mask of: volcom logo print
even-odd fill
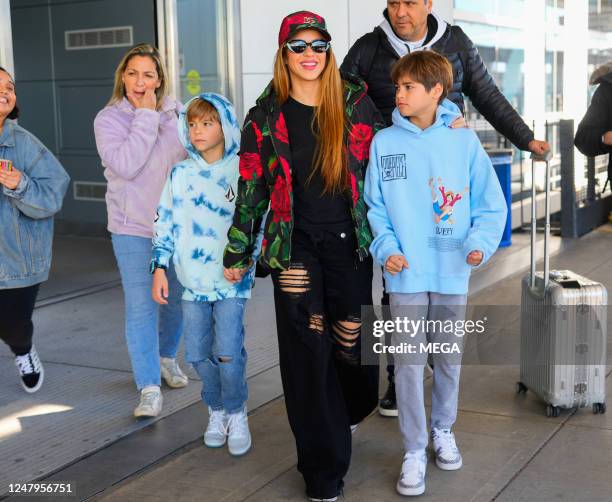
[[[230,185],[226,193],[225,194],[226,199],[230,202],[233,202],[235,198],[235,194],[231,186]]]
[[[381,156],[382,181],[390,181],[400,179],[407,179],[406,154],[400,154],[398,155]]]

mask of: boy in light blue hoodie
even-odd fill
[[[369,207],[368,216],[374,239],[370,249],[375,259],[383,265],[393,318],[407,318],[424,322],[413,330],[393,333],[393,344],[398,348],[404,343],[413,345],[415,353],[402,356],[395,355],[395,374],[400,426],[406,451],[396,488],[401,495],[421,495],[425,490],[428,436],[424,403],[423,370],[427,357],[427,342],[445,342],[451,353],[433,352],[433,375],[431,430],[436,465],[443,470],[456,470],[462,467],[462,458],[451,430],[457,414],[462,338],[458,327],[464,322],[470,270],[485,263],[497,249],[506,221],[506,204],[495,172],[475,133],[469,129],[452,129],[448,127],[460,114],[459,109],[445,98],[452,84],[452,69],[447,59],[430,50],[411,54],[399,60],[393,68],[392,76],[396,86],[396,108],[393,114],[393,125],[377,134],[373,140],[365,186],[365,200]]]
[[[228,240],[227,233],[232,224],[239,175],[238,156],[240,133],[232,104],[221,95],[204,93],[188,102],[179,116],[179,136],[189,155],[188,159],[174,165],[162,193],[154,230],[152,268],[154,274],[153,297],[158,303],[165,304],[168,296],[168,284],[164,271],[172,257],[178,278],[183,287],[183,311],[186,358],[195,368],[203,382],[202,398],[209,408],[209,422],[204,435],[204,443],[209,447],[222,447],[227,442],[230,453],[236,456],[246,453],[251,446],[246,406],[247,397],[246,368],[247,355],[244,346],[243,318],[246,301],[250,298],[254,270],[250,270],[240,283],[233,284],[224,277],[223,253]]]

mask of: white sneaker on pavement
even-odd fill
[[[240,412],[228,415],[228,421],[227,425],[228,431],[228,448],[231,455],[235,456],[239,456],[243,455],[249,451],[251,447],[251,436],[248,424],[248,419],[246,405]]]
[[[138,418],[146,418],[158,416],[161,411],[163,400],[160,387],[155,385],[145,387],[141,390],[140,401],[139,405],[134,409],[134,416]]]
[[[450,429],[444,429],[432,428],[431,435],[433,442],[433,447],[435,455],[435,459],[437,467],[443,470],[459,470],[462,466],[462,457],[456,443],[454,435]]]
[[[182,388],[188,385],[188,377],[184,374],[175,358],[170,358],[160,357],[161,376],[169,387],[174,388]]]
[[[424,449],[414,452],[407,452],[404,456],[401,472],[398,480],[396,486],[398,493],[405,496],[416,496],[425,493],[425,478],[427,462],[427,455]]]
[[[224,410],[212,410],[209,406],[209,420],[204,436],[204,443],[207,447],[214,448],[218,448],[225,445],[227,438],[227,425],[228,419]]]

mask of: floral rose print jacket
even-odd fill
[[[224,253],[224,266],[228,268],[242,268],[250,266],[263,218],[267,212],[260,261],[267,268],[288,269],[291,256],[291,236],[293,228],[292,160],[285,118],[270,83],[248,114],[242,131],[240,157],[238,191],[233,224],[228,233],[229,241]],[[372,237],[367,218],[367,209],[363,198],[365,171],[368,164],[370,144],[375,133],[384,127],[382,117],[368,96],[366,84],[350,75],[343,75],[346,120],[345,141],[351,185],[352,205],[351,212],[357,238],[356,255],[361,261],[368,255]]]

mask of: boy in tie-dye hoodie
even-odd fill
[[[224,278],[223,253],[228,241],[227,234],[232,224],[239,173],[238,156],[240,133],[232,104],[221,95],[204,93],[188,102],[179,116],[179,136],[189,155],[188,159],[174,166],[162,193],[155,225],[152,262],[154,299],[161,304],[166,302],[168,291],[165,269],[172,257],[180,283],[184,286],[183,307],[186,359],[197,371],[203,382],[202,398],[209,408],[209,422],[204,435],[204,443],[210,447],[222,447],[227,442],[231,455],[242,455],[250,449],[251,441],[246,410],[247,392],[243,318],[246,301],[250,296],[254,270],[250,270],[241,282],[234,285]]]

